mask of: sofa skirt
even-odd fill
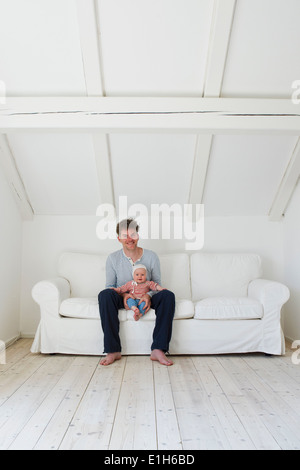
[[[261,352],[277,355],[284,354],[284,344],[282,332],[279,325],[269,331],[267,326],[263,320],[207,320],[186,319],[182,320],[174,320],[172,338],[170,345],[170,354],[215,354]],[[54,353],[88,355],[103,355],[103,335],[100,320],[69,319],[61,317],[57,318],[53,317],[46,322],[42,319],[40,323],[31,349],[32,353]],[[120,336],[123,355],[150,355],[154,325],[154,321],[141,322],[125,321],[120,323]]]

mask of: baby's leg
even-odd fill
[[[144,311],[145,304],[146,306],[145,302],[143,302],[139,305],[138,306],[139,311],[143,316],[145,313],[145,309]]]
[[[137,321],[139,318],[139,307],[138,309],[137,305],[139,301],[138,299],[134,299],[130,298],[127,300],[127,304],[132,311],[134,312],[134,316],[133,316],[135,321]]]

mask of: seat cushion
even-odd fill
[[[100,319],[98,299],[94,297],[90,298],[69,298],[63,301],[61,304],[59,312],[61,316],[73,318],[84,319]],[[126,321],[127,317],[125,311],[121,310],[119,312],[119,321]]]
[[[59,312],[61,316],[74,318],[93,319],[100,319],[99,310],[98,299],[93,297],[94,298],[69,298],[63,301],[61,304]],[[176,303],[174,319],[194,318],[194,306],[191,300],[178,300]],[[133,313],[122,308],[119,312],[119,321],[133,320]],[[155,320],[155,311],[151,308],[148,313],[141,319],[145,321]]]
[[[186,300],[182,299],[180,300],[176,300],[174,320],[193,318],[194,316],[194,306],[192,301],[190,300]],[[150,309],[148,313],[141,318],[140,320],[145,321],[155,321],[156,318],[154,309]],[[125,313],[126,311],[127,316],[127,320],[133,320],[133,312],[124,310]]]
[[[261,319],[263,316],[263,307],[261,303],[253,299],[247,297],[237,298],[230,298],[221,297],[217,298],[209,298],[196,302],[195,307],[195,319],[215,319],[224,320],[257,319]]]

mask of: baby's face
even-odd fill
[[[133,278],[135,282],[139,283],[143,283],[146,282],[146,270],[141,268],[137,269],[134,272]]]

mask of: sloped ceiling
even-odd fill
[[[6,100],[2,99],[2,109],[7,110],[10,98],[37,97],[98,97],[215,98],[245,98],[278,100],[278,111],[282,100],[291,100],[293,83],[300,78],[300,64],[298,46],[300,42],[300,0],[28,0],[0,0],[0,81]],[[249,132],[227,133],[164,132],[127,132],[117,131],[105,134],[96,131],[44,130],[33,126],[29,130],[3,128],[0,143],[2,164],[25,219],[34,214],[81,214],[94,215],[100,202],[118,203],[119,196],[127,195],[129,204],[204,202],[206,215],[267,215],[273,212],[281,217],[298,180],[300,171],[299,133],[254,133]],[[300,105],[294,104],[295,112],[299,114]]]

